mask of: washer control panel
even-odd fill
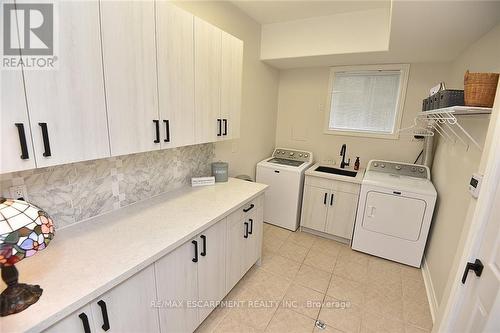
[[[430,179],[430,172],[428,167],[423,165],[403,163],[399,162],[389,161],[371,160],[368,166],[367,171],[374,171],[387,173],[397,175],[408,176],[418,178]]]
[[[298,161],[307,162],[312,161],[312,153],[307,151],[301,151],[283,148],[276,148],[273,154],[273,157]]]

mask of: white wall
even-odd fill
[[[390,23],[390,8],[381,8],[362,11],[358,11],[277,23],[266,24],[262,25],[262,39],[261,60],[273,59],[338,54],[358,53],[363,52],[386,51],[389,47]]]
[[[431,236],[428,242],[426,257],[430,278],[438,304],[443,304],[447,297],[446,288],[449,277],[454,276],[455,272],[452,268],[459,263],[454,262],[456,254],[462,252],[464,236],[470,228],[470,219],[474,210],[476,200],[469,195],[467,187],[472,172],[484,171],[484,165],[480,166],[480,161],[485,159],[481,152],[472,146],[467,152],[460,144],[452,145],[440,139],[437,143],[434,165],[432,170],[433,180],[438,192],[438,204],[435,211]],[[451,65],[451,71],[447,83],[450,88],[463,89],[463,75],[466,70],[484,72],[500,72],[500,24],[464,51]],[[481,116],[467,117],[461,116],[458,121],[477,139],[484,144],[490,121],[488,116]],[[498,116],[492,114],[492,118]]]
[[[244,41],[243,75],[242,94],[241,131],[240,139],[215,144],[215,159],[229,162],[229,172],[231,176],[246,174],[254,177],[256,163],[269,156],[273,150],[275,141],[276,115],[279,75],[277,70],[260,61],[260,38],[261,34],[260,25],[229,2],[205,1],[178,1],[173,2],[180,7],[234,35]]]
[[[401,134],[399,140],[380,139],[357,137],[323,134],[324,113],[329,111],[328,106],[324,107],[327,100],[329,73],[329,67],[281,70],[280,77],[277,132],[276,130],[276,146],[304,149],[312,151],[315,155],[316,161],[327,163],[334,159],[338,164],[340,148],[343,143],[347,143],[347,152],[353,163],[356,156],[361,156],[361,166],[365,166],[370,159],[380,159],[395,160],[413,163],[422,148],[422,142],[414,141],[409,133]],[[403,114],[402,128],[412,126],[414,117],[421,109],[422,100],[428,93],[429,88],[448,76],[449,65],[445,64],[411,64],[409,79]]]

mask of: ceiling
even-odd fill
[[[330,54],[309,56],[296,58],[291,57],[280,59],[267,59],[266,62],[278,68],[285,68],[342,65],[381,63],[392,63],[447,62],[453,60],[470,45],[500,23],[500,1],[484,1],[480,0],[458,1],[426,1],[394,0],[392,7],[392,12],[389,51],[380,52],[345,54]],[[352,11],[371,9],[383,6],[390,6],[390,2],[384,1],[234,1],[233,3],[254,19],[262,24],[279,22],[330,15]]]
[[[380,8],[390,8],[391,0],[384,0],[360,1],[356,0],[346,1],[339,0],[321,1],[295,1],[232,1],[233,4],[238,7],[248,15],[261,24],[265,24],[290,21],[314,17],[325,16],[350,12],[364,10]]]

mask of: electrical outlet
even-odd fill
[[[27,190],[26,185],[19,185],[17,186],[13,186],[9,188],[10,192],[10,196],[14,199],[24,198],[22,199],[27,200],[28,200],[27,195]]]

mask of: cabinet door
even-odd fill
[[[43,167],[65,163],[109,157],[110,153],[105,103],[99,22],[99,10],[98,3],[81,1],[77,2],[58,2],[59,32],[57,70],[25,70],[26,96],[30,118],[37,167]],[[46,126],[47,136],[43,136],[45,129],[41,126]],[[50,145],[50,152],[45,148]]]
[[[202,20],[195,17],[194,22],[195,58],[194,62],[195,70],[195,123],[196,143],[213,142],[216,138],[221,136],[222,122],[220,119],[220,91],[221,69],[221,30],[214,26]]]
[[[230,139],[239,138],[240,134],[241,93],[242,91],[242,72],[243,50],[243,41],[227,33],[222,32],[222,39],[221,86],[221,117],[223,124],[222,139]]]
[[[263,226],[263,207],[259,207],[258,209],[251,214],[249,220],[251,233],[248,239],[246,249],[246,263],[244,272],[245,272],[254,265],[257,260],[261,257],[262,246]]]
[[[159,107],[163,130],[161,144],[162,148],[190,145],[195,143],[194,78],[194,46],[193,15],[184,11],[165,1],[158,1],[156,11],[157,18],[156,22],[158,73]]]
[[[21,69],[15,70],[3,70],[1,74],[0,123],[0,173],[4,173],[35,168],[35,160],[32,147],[31,132],[26,105],[22,73]]]
[[[227,217],[227,240],[226,263],[226,293],[228,293],[236,284],[241,278],[244,275],[246,262],[245,259],[246,245],[248,238],[244,238],[245,234],[245,227],[244,222],[240,217],[240,212],[235,212]]]
[[[326,205],[329,204],[328,200],[330,197],[330,191],[322,188],[306,185],[304,188],[304,194],[303,199],[302,212],[301,225],[308,228],[323,232],[325,231],[325,225],[328,206]]]
[[[156,282],[157,292],[157,299],[160,304],[159,313],[161,333],[174,332],[193,332],[198,325],[198,309],[195,307],[188,307],[186,302],[198,299],[198,264],[192,261],[195,255],[194,244],[189,241],[164,257],[159,260],[155,263]]]
[[[83,333],[87,331],[84,325],[88,325],[88,329],[92,332],[95,332],[95,327],[91,309],[91,305],[86,305],[58,322],[50,327],[43,332],[48,333],[62,333],[66,332],[77,333]]]
[[[330,234],[348,239],[351,239],[356,216],[358,196],[354,194],[343,192],[338,192],[332,191],[333,200],[331,196],[329,197],[328,205],[331,205],[328,210],[326,228],[326,232]]]
[[[109,133],[111,148],[112,156],[155,150],[160,148],[161,134],[161,127],[158,110],[157,95],[154,2],[150,1],[100,1],[105,84],[108,110]],[[158,127],[158,136],[156,132]]]
[[[201,301],[217,301],[222,300],[226,293],[225,277],[226,267],[225,263],[226,257],[226,218],[200,234],[199,239],[200,258],[198,265],[198,299]],[[199,322],[201,322],[210,314],[214,307],[208,306],[204,306],[199,309]]]
[[[92,313],[96,329],[92,332],[106,332],[110,333],[115,332],[159,332],[158,309],[152,305],[156,296],[154,266],[152,264],[135,275],[101,296],[91,303]],[[109,323],[109,329],[105,326]],[[106,323],[106,314],[108,321]]]

